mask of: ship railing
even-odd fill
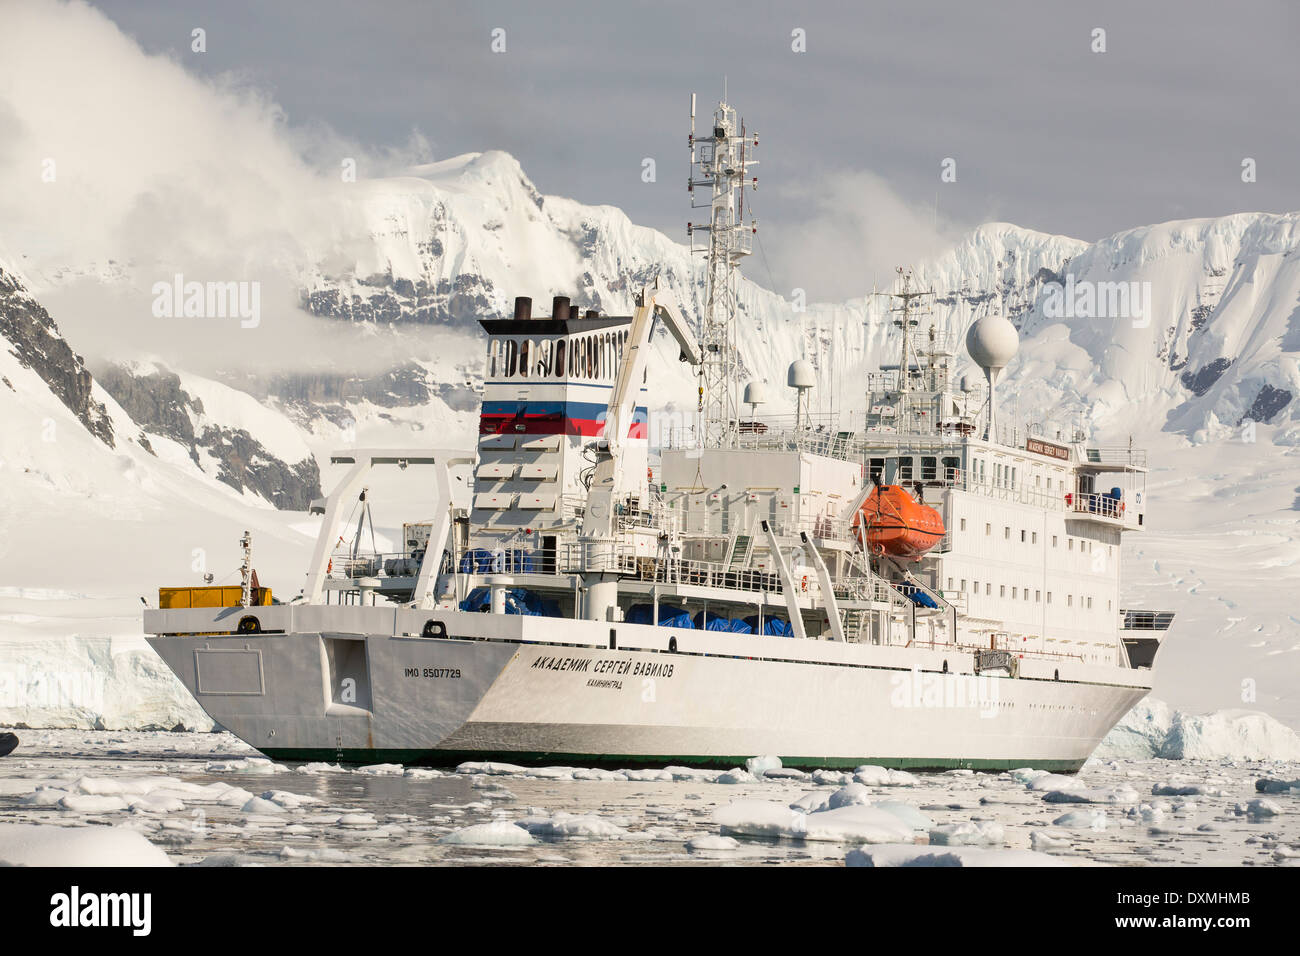
[[[1114,498],[1108,495],[1091,493],[1072,493],[1069,497],[1067,509],[1074,513],[1115,520],[1124,523],[1126,515],[1126,503],[1121,499]]]
[[[327,578],[334,580],[347,580],[361,578],[414,578],[419,573],[423,552],[404,553],[398,552],[391,553],[361,552],[354,554],[349,550],[336,550],[331,556],[327,565]]]
[[[1127,465],[1146,468],[1148,460],[1147,450],[1142,448],[1135,448],[1126,446],[1103,446],[1085,447],[1082,464],[1117,465]]]
[[[1130,631],[1164,631],[1170,628],[1176,612],[1139,609],[1121,609],[1119,613],[1121,630]]]
[[[923,648],[960,651],[975,653],[982,651],[997,650],[1005,651],[1027,659],[1045,659],[1061,661],[1083,662],[1084,658],[1082,654],[1049,651],[1036,649],[1015,649],[1001,645],[1005,642],[999,642],[999,647],[993,648],[978,644],[915,640],[910,646]]]

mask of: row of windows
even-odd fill
[[[1013,600],[1029,601],[1031,589],[1026,587],[999,585],[999,598],[1007,598],[1010,590],[1009,598]],[[1079,593],[1077,606],[1075,602],[1076,594],[1066,594],[1066,607],[1077,608],[1090,611],[1093,607],[1093,596]],[[971,595],[981,595],[981,581],[972,581],[970,591]],[[984,582],[983,596],[993,596],[993,583]],[[1040,604],[1043,599],[1043,591],[1033,588],[1033,601]],[[960,590],[964,593],[967,589],[967,579],[960,579]],[[1053,592],[1047,591],[1046,596],[1046,604],[1053,604]],[[953,590],[955,580],[951,577],[947,578],[949,591]],[[1107,600],[1107,611],[1112,611],[1112,600]]]
[[[1017,466],[994,462],[992,486],[998,488],[1017,489],[1019,478]],[[984,459],[974,458],[971,464],[971,478],[979,484],[985,484],[988,480],[986,465]],[[1034,478],[1034,488],[1051,490],[1052,479],[1050,475],[1046,476],[1035,473]],[[1058,491],[1064,492],[1065,484],[1064,479],[1057,479]]]
[[[620,363],[627,335],[626,330],[550,340],[534,340],[494,339],[489,345],[488,366],[489,378],[566,378],[613,381]]]
[[[1038,544],[1038,532],[1019,529],[1019,539],[1021,543]],[[1085,538],[1077,539],[1079,553],[1091,553],[1093,542]],[[1009,525],[1002,528],[1004,540],[1012,540],[1012,529]],[[1076,539],[1067,537],[1067,550],[1075,551]],[[1057,535],[1051,535],[1051,546],[1056,549],[1059,545],[1059,540]],[[991,536],[993,527],[991,523],[985,523],[985,536]],[[960,531],[966,531],[968,519],[960,518]],[[1107,555],[1113,554],[1113,545],[1107,545]]]

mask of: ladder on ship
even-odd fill
[[[752,536],[748,534],[737,534],[732,539],[726,566],[729,571],[736,571],[741,570],[747,566],[752,552],[753,542]]]

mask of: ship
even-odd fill
[[[759,415],[771,396],[767,382],[740,382],[744,367],[736,347],[736,265],[751,251],[755,225],[743,213],[757,139],[724,101],[698,138],[692,96],[691,194],[709,218],[687,230],[708,265],[706,296],[692,325],[669,289],[650,281],[635,295],[630,315],[609,315],[557,294],[544,315],[520,295],[511,314],[481,319],[487,345],[476,446],[339,450],[329,461],[347,470],[329,496],[311,506],[322,522],[301,593],[283,603],[254,580],[247,534],[241,587],[167,587],[143,617],[147,640],[214,721],[273,760],[452,765],[471,760],[533,765],[734,767],[759,754],[799,767],[1078,771],[1110,729],[1150,690],[1155,655],[1174,615],[1121,604],[1121,536],[1144,530],[1148,504],[1143,450],[1091,444],[1082,433],[999,420],[996,382],[1019,348],[1015,325],[992,309],[969,326],[964,345],[985,383],[958,376],[958,333],[924,321],[926,293],[901,271],[890,299],[900,358],[868,375],[861,411],[835,416],[812,411],[813,363],[797,358],[787,370],[794,415]],[[388,553],[364,543],[370,474],[395,469],[436,498],[432,509],[402,524],[402,546]],[[700,381],[695,421],[652,430],[655,394],[646,381],[658,328]]]

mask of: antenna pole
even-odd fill
[[[734,325],[737,308],[739,261],[753,252],[753,236],[757,230],[756,220],[744,221],[743,189],[757,187],[757,178],[748,176],[759,138],[738,121],[736,110],[727,103],[724,79],[724,98],[715,111],[712,132],[700,142],[695,139],[695,98],[692,94],[691,134],[689,138],[691,164],[688,185],[692,208],[709,208],[708,224],[687,224],[692,251],[705,255],[707,274],[705,305],[700,323],[699,342],[703,359],[699,367],[698,408],[701,419],[702,444],[707,447],[734,447],[738,442],[740,358],[735,346]],[[695,200],[696,186],[709,188],[709,202]],[[707,232],[707,244],[696,245],[695,235]]]

